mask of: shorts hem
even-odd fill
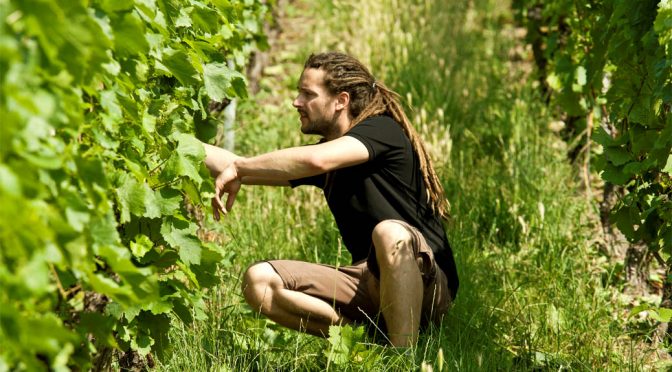
[[[275,271],[281,279],[283,283],[283,286],[287,289],[293,290],[295,288],[296,280],[289,270],[288,270],[277,260],[266,260],[265,262],[269,264]],[[290,278],[293,283],[291,285],[289,282]]]

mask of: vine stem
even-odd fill
[[[49,266],[51,271],[54,276],[56,281],[56,285],[63,299],[67,299],[71,294],[81,289],[81,285],[77,284],[77,285],[67,290],[65,290],[61,282],[57,272],[53,264],[49,262]]]
[[[159,163],[159,164],[149,171],[150,176],[152,174],[168,161],[169,157]]]
[[[67,299],[67,294],[63,287],[59,277],[57,273],[53,264],[49,262],[49,266],[52,273],[56,281],[56,285],[59,291],[59,292],[64,299]]]
[[[160,184],[152,186],[152,190],[156,190],[173,184],[181,180],[181,179],[182,178],[178,177],[173,180]]]

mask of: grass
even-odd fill
[[[243,271],[250,263],[267,258],[292,258],[333,264],[350,262],[332,218],[318,190],[248,187],[240,193],[236,206],[224,223],[211,225],[222,240],[222,249],[231,255],[231,264],[221,269],[222,284],[208,299],[209,318],[187,326],[176,323],[170,337],[175,347],[173,357],[159,366],[166,371],[197,370],[412,370],[432,366],[434,370],[640,370],[650,367],[655,353],[626,334],[615,288],[604,285],[611,273],[592,242],[596,229],[593,206],[586,201],[566,160],[562,141],[546,127],[552,120],[537,94],[524,59],[516,58],[508,4],[491,0],[446,3],[442,1],[367,0],[295,4],[286,12],[300,18],[293,23],[294,43],[286,42],[274,54],[274,75],[262,80],[262,91],[241,107],[236,153],[249,155],[314,141],[299,134],[298,119],[289,105],[303,60],[312,50],[341,49],[354,54],[371,66],[376,77],[402,94],[414,108],[410,115],[431,149],[453,210],[448,232],[456,257],[461,283],[457,300],[441,327],[427,331],[409,356],[375,344],[366,337],[356,338],[364,344],[347,348],[346,363],[337,364],[332,342],[286,330],[254,314],[243,302],[238,285]]]

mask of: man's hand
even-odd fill
[[[240,157],[227,150],[205,143],[203,145],[206,155],[206,157],[204,161],[206,166],[210,172],[211,176],[215,177],[219,174],[228,166],[234,161]]]
[[[221,214],[226,214],[232,207],[238,192],[240,189],[242,184],[237,172],[235,165],[232,163],[224,169],[215,179],[215,196],[212,200],[213,216],[219,222]],[[223,194],[228,194],[226,201],[226,206],[222,201]]]

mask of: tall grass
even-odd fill
[[[177,328],[170,334],[175,347],[174,357],[161,366],[166,370],[342,370],[411,370],[428,364],[436,370],[562,369],[585,370],[639,370],[650,364],[653,354],[623,335],[623,321],[619,319],[615,292],[603,283],[610,273],[600,264],[602,259],[591,243],[595,227],[591,207],[585,200],[565,158],[562,143],[547,127],[551,119],[534,92],[524,59],[516,58],[508,4],[491,0],[454,1],[351,0],[326,3],[298,2],[292,13],[303,16],[292,27],[303,27],[296,45],[283,45],[284,52],[275,53],[274,75],[262,82],[263,90],[242,106],[237,152],[249,155],[315,140],[300,136],[298,120],[290,104],[303,60],[312,50],[340,49],[352,53],[370,65],[375,76],[402,94],[414,110],[408,112],[430,147],[453,209],[448,233],[457,261],[461,284],[457,300],[441,326],[425,332],[410,356],[375,344],[365,337],[365,350],[348,363],[337,365],[326,358],[331,346],[328,341],[286,330],[254,314],[241,299],[239,283],[243,269],[254,261],[270,258],[293,258],[334,264],[350,262],[331,216],[318,190],[247,187],[242,191],[232,213],[220,224],[211,224],[222,239],[222,250],[231,253],[231,264],[221,270],[224,283],[208,300],[210,319],[195,322],[192,328]]]

